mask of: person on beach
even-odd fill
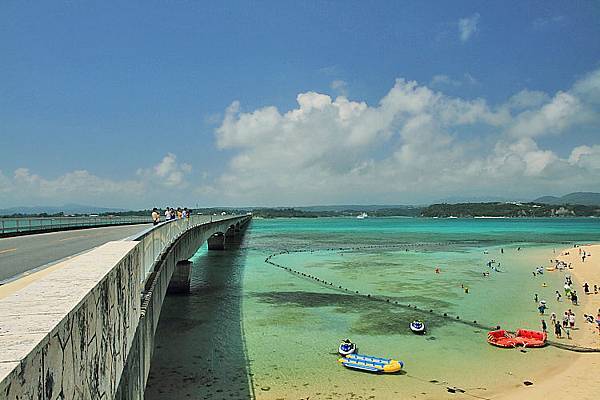
[[[552,326],[555,326],[557,321],[557,316],[555,312],[552,312],[550,316],[550,322]]]
[[[557,289],[555,293],[556,295],[556,300],[560,302],[561,298],[561,295],[559,291]]]
[[[576,291],[573,291],[571,294],[571,300],[573,305],[578,305],[578,297]]]
[[[534,302],[538,303],[539,299],[538,301],[538,295],[536,292],[534,295]]]
[[[565,311],[562,320],[562,326],[566,328],[568,326],[569,316],[568,312]]]
[[[600,334],[600,309],[596,317],[596,322],[599,334]]]
[[[562,328],[560,324],[560,323],[557,322],[554,326],[555,330],[555,334],[557,338],[562,338]]]
[[[571,329],[574,329],[575,325],[575,314],[570,314],[569,317],[569,325]]]
[[[547,327],[546,323],[544,319],[541,319],[542,330],[545,334],[547,331]]]
[[[570,340],[571,339],[570,332],[570,328],[568,327],[564,329],[566,330],[565,331],[567,338],[568,339]]]
[[[598,288],[597,284],[594,284],[594,294],[598,294]]]
[[[570,299],[571,289],[570,285],[566,283],[564,286],[565,295],[568,299],[569,297]]]
[[[585,294],[587,295],[590,294],[589,290],[589,286],[587,282],[585,282],[583,286]]]

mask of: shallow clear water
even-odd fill
[[[593,219],[417,219],[397,218],[373,219],[334,218],[328,219],[296,219],[254,220],[242,240],[223,253],[200,250],[193,259],[192,293],[188,296],[169,296],[165,301],[157,335],[156,348],[146,395],[147,399],[198,398],[369,398],[487,396],[494,388],[518,385],[535,369],[566,361],[573,355],[554,348],[523,351],[494,349],[485,342],[487,331],[427,313],[427,309],[488,326],[499,324],[509,329],[526,328],[539,329],[540,320],[533,297],[534,293],[549,301],[550,311],[562,312],[565,305],[554,300],[553,292],[562,286],[563,273],[550,273],[534,278],[531,273],[536,265],[545,265],[554,252],[576,242],[600,241],[600,221]],[[335,352],[340,339],[348,337],[359,344],[362,353],[397,358],[405,362],[405,375],[379,376],[347,370],[337,364]],[[265,263],[266,256],[285,250],[316,250],[274,256],[271,261],[333,283],[331,287]],[[413,336],[407,325],[414,318],[425,318],[430,331],[424,336]],[[365,298],[366,293],[421,307],[423,312]],[[484,277],[485,263],[493,258],[500,263],[499,271]],[[465,389],[467,394],[447,393],[447,386]],[[361,248],[370,245],[388,245],[388,248]],[[325,250],[343,247],[355,250]],[[338,285],[351,290],[339,290]]]

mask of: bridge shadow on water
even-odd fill
[[[193,269],[190,295],[169,295],[165,298],[156,335],[154,352],[145,396],[146,400],[171,399],[248,399],[254,397],[246,353],[242,314],[242,289],[246,252],[242,245],[245,235],[228,240],[227,251],[205,251],[193,259]]]

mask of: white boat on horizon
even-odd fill
[[[368,218],[368,214],[365,212],[363,212],[356,217],[358,219],[363,219]]]

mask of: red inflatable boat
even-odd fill
[[[543,332],[522,329],[518,329],[516,333],[515,339],[519,341],[522,346],[527,347],[543,347],[546,343],[547,337],[547,333]]]
[[[522,329],[518,329],[515,336],[504,330],[497,330],[488,332],[488,336],[487,341],[492,345],[505,348],[513,348],[518,346],[529,347],[541,347],[546,344],[547,334],[543,332]]]
[[[516,347],[518,343],[515,339],[515,337],[510,334],[505,330],[497,330],[488,332],[487,342],[495,346],[506,348],[511,348]]]

